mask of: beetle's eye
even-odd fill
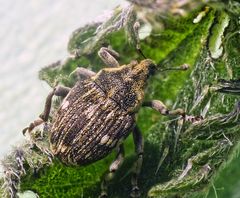
[[[157,67],[155,64],[151,64],[149,67],[149,76],[154,75],[155,71],[156,71]]]

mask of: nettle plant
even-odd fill
[[[56,114],[67,115],[60,112],[69,106],[68,100],[61,98],[55,98],[50,110],[49,106],[53,95],[60,90],[58,85],[47,99],[45,111],[38,120],[32,123],[25,131],[28,138],[24,143],[15,147],[12,152],[2,160],[3,174],[1,196],[12,197],[30,195],[36,197],[86,197],[107,196],[107,183],[109,184],[108,197],[128,197],[131,191],[129,186],[133,186],[132,196],[151,197],[211,197],[212,186],[215,194],[224,196],[224,191],[217,191],[214,184],[223,167],[227,168],[231,166],[230,160],[238,150],[239,134],[239,119],[240,105],[238,101],[240,92],[239,71],[240,60],[239,53],[239,18],[239,3],[234,1],[222,2],[210,2],[206,5],[185,0],[182,4],[178,4],[174,1],[164,2],[163,8],[158,2],[134,1],[135,6],[117,7],[104,22],[97,22],[89,24],[74,31],[69,41],[68,50],[70,55],[66,60],[56,62],[40,70],[40,79],[46,81],[53,89],[57,84],[66,87],[72,87],[80,79],[91,77],[107,65],[117,66],[126,64],[125,68],[130,67],[137,69],[136,64],[145,71],[143,66],[153,66],[155,71],[144,90],[145,95],[139,103],[149,105],[155,110],[141,108],[136,117],[137,128],[133,137],[138,155],[134,155],[134,147],[130,136],[124,141],[125,151],[125,161],[122,160],[123,154],[122,143],[115,161],[112,166],[119,168],[110,182],[105,175],[109,170],[109,166],[115,158],[114,153],[97,162],[104,150],[97,149],[101,154],[91,151],[94,155],[81,154],[79,159],[63,152],[77,147],[63,147],[64,141],[69,139],[59,138],[51,133],[60,127],[56,122]],[[94,157],[96,162],[86,166],[67,166],[61,163],[59,157],[68,162],[81,161],[80,157]],[[127,110],[131,109],[129,103],[138,101],[139,97],[133,97],[125,103],[119,102],[110,87],[106,92],[114,95],[115,102],[123,105],[128,104]],[[96,143],[114,143],[116,137],[103,135]],[[189,69],[183,72],[167,70],[180,69],[176,66],[188,64]],[[128,94],[137,96],[139,85],[135,78],[136,89],[131,89]],[[142,130],[145,144],[144,149],[138,135],[137,130]],[[116,70],[123,74],[121,67],[105,69],[110,73]],[[70,89],[63,88],[61,92],[65,97]],[[158,111],[167,114],[174,114],[170,117],[160,116]],[[142,62],[143,56],[154,61]],[[55,158],[57,149],[63,153]],[[169,108],[177,111],[167,111],[164,102]],[[152,99],[160,100],[164,103],[155,103]],[[62,144],[61,149],[52,143]],[[45,121],[40,127],[33,127]],[[108,82],[102,85],[114,85]],[[142,163],[141,172],[138,163]],[[122,80],[127,82],[127,75]],[[105,64],[101,63],[104,56]],[[112,81],[118,80],[117,75]],[[123,99],[127,98],[124,91]],[[124,85],[123,90],[128,87]],[[139,64],[133,60],[138,60]]]

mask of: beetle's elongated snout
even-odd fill
[[[145,73],[147,76],[152,75],[154,74],[157,69],[157,68],[156,64],[151,60],[149,59],[145,59],[143,60],[137,65],[136,65],[134,69],[140,71],[142,72],[140,73]]]

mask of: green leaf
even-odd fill
[[[158,65],[159,69],[178,66],[186,63],[190,65],[190,70],[183,72],[158,72],[150,79],[146,92],[146,100],[155,99],[163,101],[170,109],[183,108],[188,116],[202,116],[203,119],[194,123],[184,122],[179,118],[174,117],[170,118],[163,117],[153,110],[141,108],[137,117],[137,123],[145,136],[145,142],[143,166],[139,180],[142,196],[163,197],[213,197],[212,186],[216,186],[218,197],[228,197],[233,196],[235,190],[219,190],[223,184],[225,174],[224,169],[236,170],[237,160],[234,153],[239,149],[239,108],[238,104],[240,88],[238,79],[240,74],[239,41],[239,22],[236,8],[233,14],[228,7],[224,10],[214,4],[211,8],[207,9],[206,13],[198,23],[192,23],[201,9],[186,10],[187,16],[176,18],[172,16],[162,17],[154,17],[151,34],[141,41],[141,47],[145,56],[154,60]],[[73,56],[44,68],[40,72],[40,79],[47,81],[52,88],[57,82],[71,87],[76,80],[70,74],[78,67],[86,67],[96,72],[105,67],[97,55],[98,49],[104,44],[109,44],[121,55],[119,63],[124,64],[139,58],[135,49],[137,41],[131,28],[137,15],[132,7],[123,9],[117,8],[112,17],[105,22],[88,25],[75,31],[70,39],[68,49]],[[24,166],[27,171],[26,175],[20,173],[13,158],[7,158],[4,162],[11,162],[14,169],[21,176],[20,191],[32,190],[42,197],[97,197],[100,192],[100,182],[114,157],[114,153],[104,159],[85,167],[69,167],[56,160],[49,166],[48,139],[48,133],[44,133],[44,139],[39,138],[39,132],[34,132],[32,137],[38,147],[30,151],[26,143],[21,146],[25,157],[25,162]],[[109,186],[109,197],[128,197],[131,186],[131,170],[135,157],[132,136],[125,141],[126,153],[126,160]],[[212,55],[221,48],[222,49],[218,56]],[[129,44],[129,34],[134,46]],[[31,169],[40,169],[37,173]],[[231,189],[238,189],[235,184]],[[59,101],[54,103],[57,108]],[[124,33],[127,28],[128,36]],[[123,20],[123,25],[118,23]],[[16,177],[12,175],[14,179],[18,181]]]

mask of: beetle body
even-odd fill
[[[61,160],[67,164],[74,164],[81,165],[88,164],[103,158],[107,155],[128,136],[135,124],[135,115],[141,105],[144,98],[144,90],[149,73],[154,65],[151,60],[145,59],[138,64],[135,62],[115,68],[106,68],[101,70],[94,76],[83,81],[79,81],[70,91],[63,101],[54,119],[53,126],[51,130],[50,141],[52,152]]]
[[[157,68],[153,61],[146,59],[142,61],[138,64],[137,61],[133,61],[129,64],[121,66],[118,63],[111,55],[116,55],[116,52],[104,47],[99,50],[99,56],[109,65],[114,68],[104,68],[97,73],[80,67],[75,70],[77,76],[86,80],[79,80],[73,88],[58,86],[51,91],[47,97],[43,113],[27,127],[23,131],[22,133],[31,132],[35,127],[48,120],[53,96],[61,96],[65,98],[53,118],[52,126],[50,132],[50,147],[53,155],[57,156],[61,161],[68,165],[84,165],[92,163],[105,157],[116,147],[117,153],[116,157],[109,167],[109,173],[106,174],[101,183],[101,198],[107,198],[108,181],[114,176],[114,172],[120,167],[124,159],[124,147],[122,141],[132,132],[137,158],[133,165],[131,182],[132,188],[130,195],[132,197],[140,197],[140,191],[138,185],[138,179],[141,169],[143,159],[144,147],[144,143],[141,131],[136,124],[135,120],[135,116],[141,106],[149,107],[158,111],[163,115],[181,115],[184,120],[186,116],[182,109],[170,110],[159,100],[144,101],[144,90],[146,86],[148,77],[154,73]],[[185,66],[176,69],[179,70],[186,70]]]

